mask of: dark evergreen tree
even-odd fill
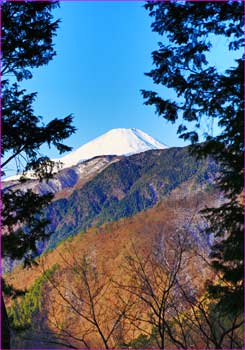
[[[221,164],[221,172],[217,181],[220,188],[226,196],[226,202],[218,208],[211,208],[205,212],[209,225],[208,232],[214,234],[215,240],[211,254],[213,266],[223,277],[223,283],[218,285],[214,283],[209,286],[209,291],[222,309],[236,314],[243,311],[243,211],[241,199],[243,188],[243,169],[244,89],[243,85],[244,73],[243,53],[244,39],[244,1],[165,1],[163,2],[148,2],[145,7],[153,18],[152,30],[163,36],[163,41],[159,43],[159,48],[151,54],[155,68],[145,75],[152,78],[154,83],[172,90],[176,94],[176,99],[166,99],[156,92],[142,90],[146,105],[154,105],[158,115],[173,123],[179,123],[178,134],[185,140],[190,140],[193,145],[193,149],[199,157],[211,155]],[[227,45],[227,52],[237,50],[241,57],[235,61],[233,66],[222,72],[210,63],[208,55],[212,47],[213,37],[225,37]],[[217,122],[221,130],[218,136],[213,136],[207,126]],[[204,126],[208,130],[201,136],[201,130]],[[197,143],[201,140],[206,142]]]
[[[72,115],[62,118],[55,118],[46,125],[42,121],[42,117],[35,115],[32,105],[37,93],[28,93],[20,88],[19,81],[32,78],[31,69],[46,65],[54,56],[53,37],[56,33],[59,21],[53,19],[52,10],[58,6],[57,2],[46,1],[42,2],[15,2],[11,1],[1,3],[2,25],[1,39],[2,47],[1,55],[2,93],[1,99],[2,103],[2,175],[10,162],[14,160],[20,172],[24,173],[29,170],[33,171],[40,180],[52,176],[55,164],[48,158],[40,153],[40,147],[45,143],[55,146],[60,153],[72,150],[62,142],[76,130],[72,125]],[[13,191],[9,189],[2,193],[3,208],[2,213],[2,257],[10,257],[14,259],[23,259],[26,264],[30,264],[37,251],[37,242],[48,237],[47,226],[47,221],[42,215],[42,211],[52,199],[52,195],[41,196],[34,193],[30,190],[26,191]],[[5,306],[2,298],[2,336],[1,349],[10,348],[10,336]]]

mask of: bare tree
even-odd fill
[[[112,274],[104,258],[99,257],[93,252],[87,255],[72,251],[71,245],[65,244],[62,253],[58,250],[60,266],[51,274],[46,274],[48,283],[45,283],[43,294],[45,298],[41,314],[38,319],[47,329],[41,329],[40,338],[42,342],[63,348],[118,348],[131,346],[139,338],[149,346],[165,349],[235,349],[242,348],[242,328],[243,320],[237,315],[225,314],[216,302],[205,291],[205,284],[207,277],[216,279],[216,283],[224,283],[221,276],[215,276],[212,272],[210,263],[201,243],[196,238],[192,225],[188,228],[179,229],[170,236],[161,231],[146,242],[133,241],[129,252],[121,269],[116,269],[118,275]],[[47,269],[45,259],[41,259],[39,265],[42,273]]]
[[[128,283],[123,282],[119,284],[119,287],[128,292],[138,301],[138,306],[139,314],[129,316],[132,324],[144,333],[150,335],[153,328],[155,331],[155,340],[160,350],[166,347],[167,334],[166,323],[170,316],[172,309],[173,299],[178,298],[179,290],[178,286],[180,273],[182,272],[187,262],[187,257],[185,253],[187,249],[188,243],[183,233],[177,232],[172,242],[168,241],[168,246],[165,245],[162,233],[158,236],[158,240],[146,257],[141,255],[137,250],[136,246],[132,243],[132,253],[126,258],[125,271],[131,278]]]
[[[165,324],[167,334],[173,343],[177,348],[196,349],[239,349],[243,348],[242,344],[243,342],[241,326],[244,323],[238,315],[231,316],[222,312],[217,304],[206,295],[205,295],[199,299],[187,294],[187,292],[182,290],[183,294],[182,293],[181,303],[173,303],[174,312],[169,320]]]
[[[223,310],[217,302],[206,293],[195,295],[193,293],[191,285],[184,285],[179,283],[179,303],[173,303],[174,311],[170,320],[166,325],[168,335],[174,344],[179,347],[180,342],[185,344],[185,348],[226,349],[239,349],[243,348],[243,332],[242,330],[243,320],[239,313],[235,312],[232,314]],[[220,279],[218,283],[222,284],[222,279]]]
[[[49,323],[56,332],[59,337],[67,339],[75,347],[79,345],[88,348],[96,346],[107,349],[112,348],[123,342],[126,335],[130,330],[131,325],[129,322],[125,322],[126,316],[134,304],[131,295],[122,295],[113,282],[111,276],[104,271],[98,272],[96,261],[93,257],[86,255],[76,256],[70,251],[65,255],[61,255],[64,267],[49,279],[49,288],[46,301],[49,306]]]
[[[120,287],[132,294],[137,304],[138,312],[130,315],[130,320],[136,328],[151,339],[152,346],[156,345],[161,349],[171,348],[188,349],[225,349],[242,348],[242,333],[241,329],[243,321],[238,314],[231,315],[224,313],[216,302],[205,291],[205,275],[208,270],[210,276],[214,275],[208,260],[187,229],[173,233],[172,237],[164,237],[163,233],[158,234],[155,244],[146,257],[141,253],[133,242],[131,254],[126,258],[125,270],[131,277],[127,283],[120,283]]]

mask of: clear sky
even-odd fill
[[[38,91],[38,96],[35,105],[36,113],[45,117],[43,120],[47,121],[54,117],[63,117],[71,113],[74,113],[74,123],[78,130],[76,134],[70,138],[68,144],[76,148],[113,128],[138,128],[170,146],[185,144],[176,137],[176,128],[154,114],[154,107],[145,106],[139,89],[154,88],[150,78],[145,77],[143,72],[148,72],[152,66],[151,52],[156,48],[159,37],[150,30],[151,20],[147,12],[143,7],[144,2],[75,2],[67,1],[61,3],[59,8],[53,13],[62,20],[55,41],[55,47],[58,55],[46,66],[33,70],[33,79],[21,84],[29,91]],[[50,152],[50,156],[57,156],[56,152]]]
[[[74,123],[78,130],[66,143],[76,148],[113,128],[138,128],[170,146],[181,146],[186,144],[176,136],[176,127],[168,123],[154,114],[154,108],[143,104],[143,99],[139,89],[156,89],[149,78],[143,75],[152,68],[151,52],[157,48],[157,42],[162,39],[156,34],[152,32],[150,27],[151,21],[147,11],[143,8],[144,2],[139,1],[117,2],[82,2],[62,1],[59,8],[54,11],[56,17],[62,19],[55,41],[57,56],[46,66],[33,70],[33,80],[25,81],[21,84],[28,92],[37,91],[38,95],[35,105],[36,113],[45,117],[44,122],[56,117],[63,117],[71,113],[74,113]],[[222,55],[222,47],[220,53],[213,56],[214,63],[221,64],[225,59],[219,59]],[[47,154],[51,157],[59,156],[54,150]],[[220,45],[217,41],[216,50]]]

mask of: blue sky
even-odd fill
[[[113,128],[123,127],[127,128],[136,127],[146,132],[152,136],[171,146],[176,145],[183,145],[184,143],[176,137],[176,128],[155,115],[153,107],[145,106],[139,89],[153,88],[150,78],[145,77],[143,73],[150,70],[152,66],[151,53],[157,47],[158,36],[150,30],[151,20],[143,6],[144,2],[66,2],[60,3],[60,8],[55,11],[55,15],[62,20],[55,41],[55,47],[58,55],[46,66],[33,70],[33,79],[22,84],[29,91],[38,91],[37,101],[34,105],[36,113],[45,117],[43,120],[47,121],[54,117],[61,117],[74,113],[74,123],[78,130],[76,134],[69,139],[68,143],[75,148]],[[58,154],[54,151],[48,153],[52,157]]]
[[[170,146],[182,146],[186,144],[176,136],[176,127],[155,115],[153,107],[145,106],[139,89],[156,89],[149,78],[143,75],[152,68],[151,52],[157,48],[157,42],[161,39],[156,33],[152,33],[150,26],[151,20],[141,1],[116,2],[89,2],[68,1],[60,3],[60,8],[55,10],[55,16],[61,19],[61,23],[55,39],[55,47],[58,55],[46,66],[33,70],[33,79],[22,83],[28,92],[37,91],[38,96],[34,106],[37,114],[44,116],[44,122],[56,117],[63,117],[71,113],[74,113],[74,123],[78,130],[66,143],[76,148],[113,128],[129,128],[133,127],[138,128]],[[216,46],[216,54],[211,57],[215,64],[225,65],[222,53],[225,43],[217,39]],[[53,157],[59,156],[55,150],[50,150],[48,156]]]

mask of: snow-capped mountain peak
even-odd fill
[[[124,155],[126,156],[150,150],[167,148],[167,146],[140,130],[135,128],[125,129],[127,128],[116,128],[118,129],[113,129],[98,137],[66,155],[60,158],[52,160],[61,163],[60,169],[62,169],[77,165],[77,164],[95,157],[97,156],[110,155],[115,155],[119,156]],[[16,175],[5,178],[3,181],[18,180],[21,175]],[[26,177],[35,178],[35,176],[31,171],[26,174]]]
[[[148,150],[157,149],[163,149],[168,147],[161,143],[142,131],[134,128],[130,129],[122,128],[113,129],[80,147],[74,151],[63,157],[55,160],[63,163],[63,168],[69,167],[78,163],[82,161],[90,159],[96,156],[107,155],[129,155],[143,152]]]

